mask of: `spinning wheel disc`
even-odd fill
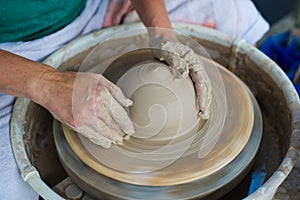
[[[224,119],[224,123],[220,123],[219,127],[210,126],[201,132],[205,125],[195,134],[192,143],[179,159],[165,167],[157,170],[149,169],[143,162],[145,161],[122,155],[120,152],[133,150],[140,151],[144,150],[143,147],[151,148],[152,146],[161,147],[159,141],[152,141],[151,145],[148,140],[141,140],[134,138],[124,142],[123,146],[114,146],[110,149],[106,150],[90,142],[85,138],[70,130],[66,127],[63,127],[64,134],[68,143],[77,156],[88,166],[100,174],[122,182],[138,185],[153,186],[167,186],[186,183],[201,179],[209,176],[221,169],[234,160],[243,149],[247,143],[253,129],[254,117],[254,109],[249,94],[238,78],[233,74],[223,67],[212,61],[205,58],[201,58],[206,68],[213,66],[217,66],[220,72],[224,82],[227,98],[227,110],[224,111],[224,106],[221,102],[223,97],[218,96],[219,85],[214,84],[214,77],[210,77],[212,85],[213,99],[211,114],[210,119],[204,124],[211,124],[218,119]],[[118,70],[118,74],[112,72],[124,63],[120,60],[115,62],[103,73],[106,77],[114,81],[118,80],[123,72],[129,69]],[[136,51],[125,56],[124,61],[130,67],[137,63],[130,63],[134,58],[141,57],[150,52],[146,51]],[[205,155],[199,158],[199,151],[201,148],[210,147],[212,144],[213,148]],[[211,135],[206,134],[207,130],[216,130],[217,139]],[[174,146],[180,142],[180,140],[174,142]],[[222,116],[217,114],[222,112]],[[166,153],[161,156],[169,155]]]

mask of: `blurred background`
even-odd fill
[[[268,33],[258,42],[257,47],[279,65],[293,83],[299,95],[300,92],[300,27],[300,0],[253,0],[256,6],[263,16],[270,24],[270,29]]]
[[[269,23],[272,25],[273,24],[279,20],[284,17],[291,12],[295,6],[296,2],[296,0],[253,0],[253,1],[258,9]]]
[[[279,65],[289,78],[294,85],[299,95],[300,92],[300,0],[253,0],[257,8],[263,16],[270,24],[270,31],[258,42],[257,47]],[[278,190],[278,199],[300,199],[300,159],[297,160],[296,166],[282,185],[286,190]]]

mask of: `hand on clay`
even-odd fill
[[[199,111],[199,116],[203,119],[208,119],[210,112],[210,106],[212,98],[211,91],[211,84],[206,72],[200,60],[198,55],[190,48],[182,44],[175,39],[169,40],[164,37],[152,37],[151,42],[151,47],[153,47],[153,55],[158,59],[165,62],[169,65],[170,69],[176,78],[186,78],[189,74],[194,83],[197,99],[197,104]]]
[[[91,73],[60,72],[61,74],[59,80],[54,85],[51,91],[53,98],[48,109],[52,112],[54,116],[63,123],[67,125],[74,130],[86,137],[92,142],[105,148],[111,147],[111,144],[122,144],[124,138],[129,136],[134,133],[134,128],[132,122],[124,108],[132,105],[132,101],[124,96],[120,88],[109,81],[102,75]]]

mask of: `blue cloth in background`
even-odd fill
[[[291,31],[286,32],[281,33],[271,36],[265,40],[259,48],[264,53],[273,60],[280,66],[290,79],[292,82],[298,69],[300,64],[300,39],[295,36],[291,35]],[[299,95],[300,89],[300,84],[293,83]]]

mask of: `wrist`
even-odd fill
[[[42,69],[41,67],[40,70],[35,72],[31,74],[31,76],[28,81],[28,87],[27,85],[28,90],[27,93],[29,98],[33,101],[43,106],[44,107],[48,108],[49,104],[49,98],[52,96],[51,93],[56,82],[59,82],[61,75],[59,74],[63,73],[47,65],[44,65]]]

